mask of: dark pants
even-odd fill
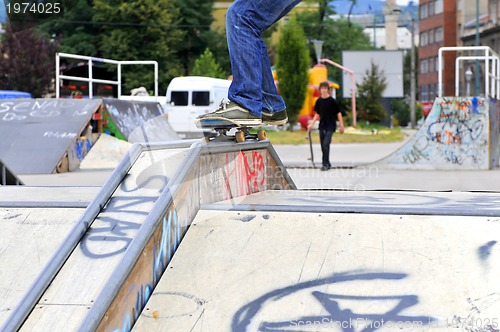
[[[332,138],[334,131],[332,130],[324,130],[320,129],[319,131],[320,137],[320,142],[323,156],[322,159],[322,165],[324,166],[331,167],[330,161],[329,160],[330,150],[330,146]]]

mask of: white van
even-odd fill
[[[231,81],[228,80],[197,76],[175,77],[170,83],[167,89],[165,110],[168,115],[169,123],[179,136],[184,137],[200,137],[202,134],[202,130],[196,127],[194,119],[200,115],[214,111],[219,105],[222,99],[227,99],[228,91]]]

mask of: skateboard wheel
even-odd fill
[[[243,131],[239,131],[235,133],[235,137],[237,142],[240,143],[245,141],[245,133]]]
[[[267,139],[267,135],[266,131],[261,129],[257,133],[258,140],[263,140]]]

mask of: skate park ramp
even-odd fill
[[[49,250],[53,250],[53,254],[31,284],[22,283],[16,289],[23,294],[21,299],[17,299],[15,306],[7,305],[0,309],[5,316],[0,330],[42,331],[83,330],[87,331],[129,330],[137,319],[201,205],[221,201],[268,190],[296,189],[268,141],[237,144],[230,142],[212,145],[196,140],[153,144],[134,144],[104,185],[99,190],[75,223],[69,214],[65,221],[71,228],[62,231],[62,241],[55,240]],[[16,219],[8,215],[7,220]],[[11,274],[7,279],[15,279]]]
[[[500,286],[496,281],[500,268],[497,236],[500,226],[498,217],[430,216],[394,213],[377,214],[361,213],[338,213],[324,205],[321,212],[278,212],[268,205],[266,211],[256,211],[233,202],[233,211],[224,211],[205,207],[199,212],[132,331],[432,331],[493,331],[498,321],[500,309]],[[296,194],[293,190],[292,198],[303,199],[314,192]],[[263,195],[255,194],[242,199],[248,204],[257,203],[250,197]],[[268,202],[275,198],[271,192],[265,192]],[[435,200],[422,194],[420,202]],[[288,202],[289,208],[298,202],[294,199]],[[329,201],[327,195],[322,198],[323,204]]]
[[[157,102],[140,101],[112,99],[103,99],[103,104],[112,121],[118,132],[118,137],[123,137],[132,143],[139,142],[161,142],[179,140],[177,133],[171,127],[166,116],[163,112],[161,105]]]
[[[12,309],[20,300],[56,251],[98,191],[94,188],[68,187],[64,189],[47,187],[43,188],[20,186],[1,186],[0,191],[0,261],[2,268],[0,268],[0,326],[4,323],[10,314]]]
[[[83,170],[108,169],[117,167],[132,145],[130,142],[124,141],[110,135],[101,133],[92,148],[81,162],[78,169]]]
[[[497,280],[500,272],[498,239],[500,207],[499,193],[449,192],[297,190],[269,142],[212,142],[207,144],[194,140],[156,144],[134,144],[103,186],[86,200],[70,190],[57,194],[65,196],[48,203],[39,199],[46,194],[30,193],[27,203],[12,191],[24,186],[7,187],[4,206],[11,211],[2,219],[16,228],[9,231],[7,254],[18,259],[10,237],[21,234],[20,226],[36,219],[51,224],[64,223],[64,228],[56,231],[50,247],[45,248],[44,236],[35,244],[53,255],[43,254],[36,263],[29,261],[20,267],[3,270],[1,289],[8,289],[10,296],[0,309],[0,330],[4,331],[130,331],[360,331],[364,330],[447,331],[478,323],[485,331],[494,327],[500,310],[500,292]],[[52,222],[35,215],[67,208]],[[32,275],[24,282],[24,269],[33,264]],[[39,249],[32,248],[29,259],[35,259]]]
[[[0,159],[0,185],[21,185],[23,184],[21,180],[12,172],[4,162]]]
[[[56,99],[15,99],[13,100],[5,100],[0,102],[0,157],[15,174],[49,174],[54,173],[67,152],[73,147],[83,131],[100,105],[100,100]]]
[[[499,165],[499,103],[495,100],[476,97],[444,97],[436,99],[430,112],[421,128],[400,149],[375,164],[375,165],[392,169],[425,170],[482,170],[493,169]]]

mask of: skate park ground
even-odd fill
[[[371,329],[391,331],[396,328],[408,331],[447,330],[471,326],[490,331],[497,323],[500,298],[497,280],[500,269],[497,258],[499,223],[498,169],[479,171],[438,171],[392,170],[376,165],[377,161],[391,154],[407,142],[383,144],[333,144],[331,154],[334,168],[325,172],[311,166],[308,145],[289,146],[285,145],[270,146],[266,143],[208,145],[193,139],[177,146],[144,148],[127,172],[116,172],[134,146],[125,143],[115,144],[112,153],[96,143],[76,172],[45,175],[19,175],[25,186],[1,188],[4,249],[0,257],[7,269],[3,270],[0,287],[3,291],[0,314],[0,324],[13,321],[8,318],[35,278],[46,275],[44,267],[69,239],[81,232],[74,229],[89,211],[96,210],[95,222],[76,246],[26,319],[21,330],[42,331],[76,330],[193,331],[224,331],[307,330],[334,331]],[[261,177],[255,171],[266,149],[277,152],[272,157],[284,166],[298,190],[275,190],[273,184],[265,190],[250,191]],[[213,161],[203,161],[198,167],[199,177],[176,182],[176,173],[188,167],[193,147],[212,150]],[[140,255],[152,265],[129,262],[151,221],[159,221],[163,231],[148,255],[149,244],[142,246]],[[154,213],[158,208],[165,209],[165,196],[181,195],[173,200],[178,209],[159,217]],[[237,195],[210,200],[195,198],[215,195],[228,185]],[[243,159],[227,160],[238,149],[249,149]],[[140,280],[136,270],[153,274],[147,283]],[[200,181],[199,189],[172,189]],[[185,208],[193,216],[192,223],[184,215]],[[110,180],[116,184],[116,190],[108,190]],[[319,146],[315,146],[315,157],[321,157]],[[102,136],[103,142],[113,138]]]

